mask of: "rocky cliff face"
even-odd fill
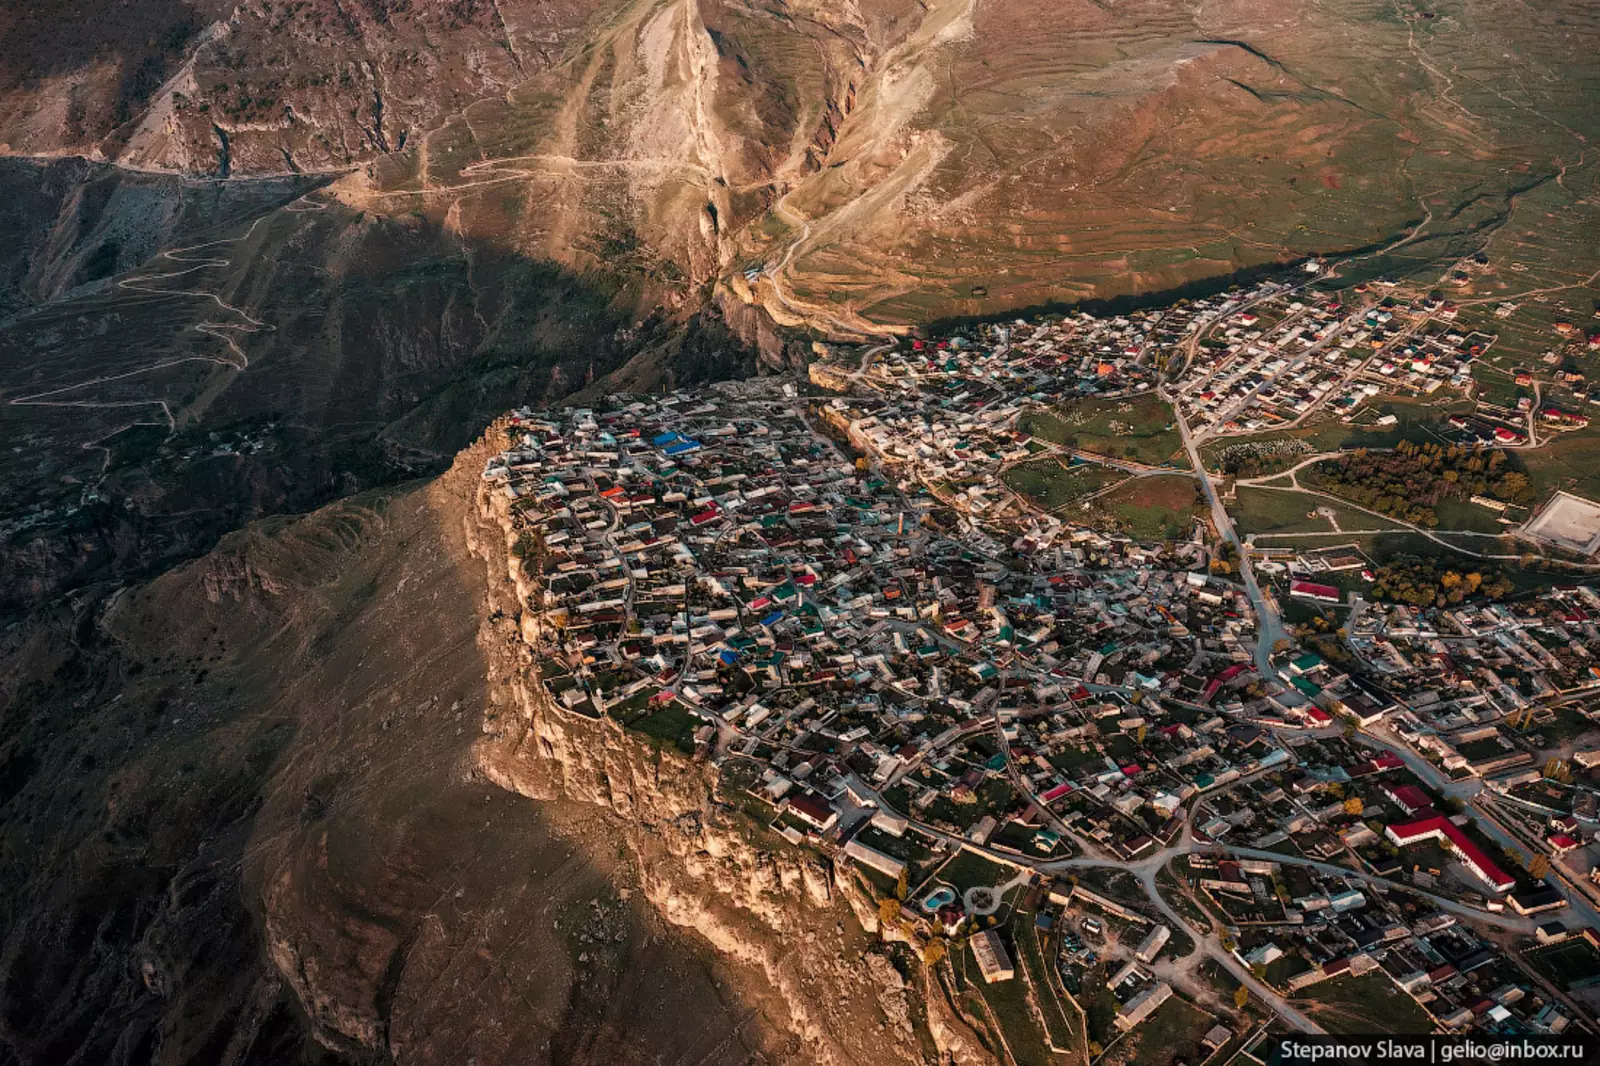
[[[482,488],[466,525],[467,544],[486,564],[491,612],[479,639],[489,671],[488,708],[473,758],[484,777],[510,791],[545,802],[576,801],[605,810],[617,846],[631,852],[641,894],[667,922],[694,934],[749,975],[748,990],[776,1022],[799,1039],[797,1060],[823,1063],[920,1062],[933,1055],[971,1063],[991,1061],[966,1026],[950,1010],[911,953],[877,943],[876,903],[850,875],[839,875],[818,853],[786,844],[731,802],[730,784],[713,765],[655,745],[611,722],[564,712],[546,697],[533,670],[522,614],[533,587],[509,549],[512,529],[505,497]]]

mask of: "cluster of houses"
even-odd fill
[[[708,744],[760,759],[768,769],[760,794],[786,811],[785,827],[799,833],[836,831],[849,781],[904,796],[907,807],[962,835],[1005,837],[1019,818],[1057,842],[1073,833],[1134,855],[1172,832],[1171,815],[1183,798],[1281,759],[1260,729],[1240,737],[1201,703],[1182,698],[1215,696],[1249,659],[1256,623],[1239,586],[1184,568],[1191,562],[1092,534],[1001,564],[959,531],[939,533],[928,519],[933,503],[919,485],[892,482],[837,452],[790,386],[754,384],[539,415],[521,411],[508,422],[514,445],[488,463],[483,477],[507,510],[525,583],[522,629],[553,704],[572,714],[610,716],[649,733],[667,730],[688,749]],[[972,804],[969,796],[997,778],[1013,783],[1005,804]]]
[[[1285,994],[1316,995],[1314,986],[1333,979],[1366,976],[1392,984],[1393,994],[1409,996],[1444,1031],[1483,1033],[1561,1033],[1578,1013],[1531,982],[1498,945],[1481,937],[1454,915],[1408,893],[1394,891],[1381,883],[1273,861],[1197,855],[1188,859],[1190,885],[1237,930],[1236,958]],[[1279,901],[1271,912],[1241,918],[1240,901],[1265,898]],[[1541,926],[1540,944],[1567,937],[1559,922]],[[1399,838],[1416,831],[1397,826]],[[1463,840],[1467,852],[1475,846]]]
[[[1221,322],[1211,341],[1199,347],[1177,384],[1181,412],[1198,432],[1223,435],[1253,433],[1293,424],[1325,404],[1333,413],[1349,416],[1368,399],[1381,393],[1431,394],[1444,385],[1463,390],[1471,381],[1471,364],[1492,342],[1492,336],[1462,334],[1440,323],[1454,317],[1449,306],[1430,299],[1411,305],[1346,305],[1334,298],[1269,290],[1247,294]]]
[[[1174,346],[1195,321],[1214,310],[1209,300],[1167,309],[1138,311],[1112,317],[1101,317],[1082,312],[1032,322],[1024,320],[978,326],[967,336],[914,341],[876,356],[858,381],[868,390],[896,396],[918,391],[952,406],[991,399],[1013,402],[1025,399],[1048,401],[1071,395],[1089,396],[1138,392],[1155,387],[1159,371],[1152,352]],[[827,383],[839,378],[839,369],[822,363],[812,371]]]
[[[1447,735],[1462,727],[1476,727],[1551,701],[1571,701],[1600,690],[1600,595],[1586,585],[1552,588],[1535,598],[1437,608],[1418,608],[1396,604],[1374,605],[1362,613],[1347,639],[1367,672],[1407,699],[1430,733]]]
[[[1546,738],[1587,725],[1584,696],[1600,689],[1600,595],[1582,586],[1530,601],[1429,610],[1367,605],[1332,650],[1292,649],[1266,677],[1257,666],[1258,621],[1241,585],[1209,573],[1203,543],[1152,546],[1027,511],[998,481],[1004,467],[1031,454],[1015,425],[1028,398],[1150,388],[1151,346],[1171,350],[1202,321],[1227,324],[1209,366],[1188,365],[1183,402],[1198,423],[1246,430],[1341,397],[1403,354],[1431,353],[1403,373],[1451,381],[1450,338],[1422,331],[1438,307],[1399,321],[1389,308],[1343,309],[1271,285],[1159,312],[980,328],[978,338],[896,348],[853,372],[822,368],[866,386],[849,397],[811,397],[795,384],[762,380],[508,417],[508,446],[485,465],[483,494],[508,525],[522,632],[550,706],[561,714],[608,718],[702,758],[738,761],[747,795],[777,834],[858,867],[890,889],[965,851],[1031,876],[1077,854],[1134,862],[1182,839],[1222,851],[1191,857],[1190,884],[1239,935],[1238,958],[1289,991],[1328,977],[1381,969],[1446,1027],[1560,1029],[1568,1015],[1525,989],[1456,919],[1368,879],[1231,854],[1241,848],[1276,852],[1527,915],[1565,906],[1394,754],[1345,737],[1348,722],[1387,729],[1452,779],[1481,778],[1536,823],[1537,847],[1581,863],[1595,793],[1580,786],[1600,759],[1541,762]],[[907,912],[931,935],[965,934],[984,982],[1009,982],[1019,973],[1004,937],[977,921],[996,902],[944,886]],[[1119,1030],[1135,1028],[1174,993],[1150,968],[1169,932],[1156,925],[1114,982]],[[1339,602],[1336,575],[1364,558],[1329,548],[1297,560],[1295,597]]]

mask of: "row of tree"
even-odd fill
[[[1421,607],[1459,604],[1469,596],[1480,594],[1490,599],[1500,599],[1512,592],[1515,586],[1505,574],[1493,571],[1486,574],[1479,571],[1461,572],[1435,560],[1402,558],[1381,567],[1375,572],[1372,593],[1374,599],[1396,601]]]

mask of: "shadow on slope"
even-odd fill
[[[392,493],[366,494],[298,519],[270,519],[226,538],[216,551],[114,599],[53,610],[3,634],[0,700],[0,1042],[6,1061],[195,1064],[410,1062],[733,1063],[772,1053],[768,1025],[733,998],[727,976],[629,896],[627,860],[592,844],[606,836],[587,807],[530,803],[474,778],[469,751],[483,716],[485,665],[478,638],[485,569],[465,552],[462,529],[477,455],[435,483]]]
[[[755,359],[710,310],[671,316],[656,305],[648,276],[625,263],[580,274],[511,250],[503,239],[464,236],[427,213],[368,215],[314,193],[284,204],[286,183],[267,182],[280,205],[262,213],[264,196],[233,195],[212,205],[220,216],[206,233],[188,225],[170,230],[184,244],[87,291],[34,308],[0,327],[0,432],[13,446],[0,454],[0,537],[7,545],[0,571],[0,613],[94,582],[144,577],[208,549],[224,533],[262,515],[306,511],[343,495],[440,471],[494,417],[512,405],[545,403],[591,384],[639,355],[679,381],[749,371]]]

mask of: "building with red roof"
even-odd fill
[[[1050,803],[1072,792],[1073,788],[1072,783],[1064,783],[1054,787],[1042,794],[1041,799],[1046,804]]]
[[[1505,893],[1515,886],[1515,880],[1490,859],[1486,853],[1447,818],[1441,815],[1435,815],[1413,822],[1387,826],[1385,836],[1399,847],[1430,839],[1439,841],[1482,881],[1497,893]]]
[[[1341,595],[1337,587],[1301,580],[1291,582],[1290,591],[1292,596],[1317,600],[1322,602],[1337,603],[1341,602]]]
[[[1363,777],[1388,770],[1401,768],[1404,764],[1403,760],[1397,755],[1391,752],[1385,752],[1374,759],[1365,761],[1348,768],[1346,772],[1353,778]]]
[[[789,797],[787,806],[795,815],[824,833],[838,822],[838,813],[828,801],[819,796],[803,793]]]
[[[1386,785],[1382,786],[1382,791],[1409,817],[1424,811],[1433,811],[1433,804],[1429,796],[1417,786],[1408,784],[1393,787]]]

